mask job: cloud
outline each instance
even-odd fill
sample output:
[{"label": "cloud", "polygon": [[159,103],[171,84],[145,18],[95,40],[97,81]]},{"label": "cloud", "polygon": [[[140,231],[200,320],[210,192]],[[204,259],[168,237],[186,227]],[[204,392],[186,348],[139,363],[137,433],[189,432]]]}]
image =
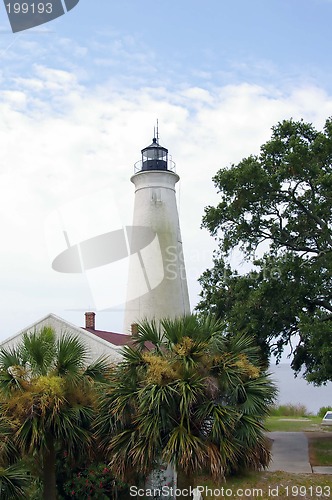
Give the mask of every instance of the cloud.
[{"label": "cloud", "polygon": [[[304,119],[322,127],[327,116],[332,115],[332,96],[317,86],[294,86],[285,91],[270,84],[265,86],[246,83],[209,87],[182,84],[160,85],[123,86],[123,79],[106,80],[95,85],[89,84],[73,70],[44,64],[36,64],[21,76],[4,80],[0,94],[0,111],[2,118],[0,126],[0,203],[2,242],[0,249],[1,295],[3,310],[2,324],[8,324],[8,329],[0,333],[4,337],[49,312],[54,312],[79,324],[82,312],[73,313],[68,310],[90,308],[94,305],[83,275],[60,275],[51,270],[51,261],[46,249],[44,225],[49,214],[63,204],[110,187],[115,193],[124,224],[131,224],[134,194],[130,180],[135,162],[140,159],[140,150],[151,142],[155,121],[159,118],[161,143],[169,148],[181,178],[178,195],[182,232],[192,306],[196,303],[199,290],[197,279],[210,263],[215,242],[200,226],[204,207],[217,201],[218,197],[211,179],[218,169],[239,161],[245,156],[259,152],[259,146],[270,137],[270,127],[285,118]],[[121,312],[104,314],[105,324],[99,326],[120,331],[122,322]],[[89,224],[95,215],[92,209],[85,217],[91,217]],[[87,219],[78,217],[77,224],[82,225]],[[112,218],[112,213],[104,213],[105,221]]]}]

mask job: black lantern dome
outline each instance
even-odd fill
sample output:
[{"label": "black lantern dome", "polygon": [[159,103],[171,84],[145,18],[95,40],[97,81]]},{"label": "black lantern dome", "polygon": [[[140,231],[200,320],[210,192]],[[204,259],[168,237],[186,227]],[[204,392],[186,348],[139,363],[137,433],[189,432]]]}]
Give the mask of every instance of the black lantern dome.
[{"label": "black lantern dome", "polygon": [[168,167],[168,150],[158,144],[158,139],[154,136],[152,144],[145,148],[141,150],[142,156],[142,171],[155,170],[168,170],[167,165]]}]

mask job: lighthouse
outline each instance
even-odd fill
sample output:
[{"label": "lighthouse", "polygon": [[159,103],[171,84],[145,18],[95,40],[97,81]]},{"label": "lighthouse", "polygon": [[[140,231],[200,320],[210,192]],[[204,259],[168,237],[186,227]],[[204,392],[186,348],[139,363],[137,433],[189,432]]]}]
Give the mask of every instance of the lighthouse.
[{"label": "lighthouse", "polygon": [[132,232],[128,235],[128,242],[131,250],[124,321],[124,333],[130,333],[131,325],[144,319],[155,320],[180,317],[190,313],[189,298],[179,220],[176,198],[175,184],[179,181],[179,177],[175,170],[175,164],[171,159],[167,149],[159,144],[158,128],[151,144],[141,151],[141,160],[134,165],[135,172],[130,181],[135,185],[135,196]]}]

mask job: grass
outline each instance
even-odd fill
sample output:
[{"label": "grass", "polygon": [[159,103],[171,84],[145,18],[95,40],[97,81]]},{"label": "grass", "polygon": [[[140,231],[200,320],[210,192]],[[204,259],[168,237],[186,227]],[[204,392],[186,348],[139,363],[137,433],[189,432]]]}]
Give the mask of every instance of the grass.
[{"label": "grass", "polygon": [[270,416],[266,421],[266,427],[268,431],[292,431],[303,432],[318,431],[327,432],[332,431],[332,427],[321,426],[322,419],[328,407],[321,408],[316,416],[310,414],[305,406],[300,404],[294,405],[289,403],[287,404],[271,407],[270,412]]},{"label": "grass", "polygon": [[[198,479],[197,484],[204,485],[208,488],[212,489],[212,494],[208,494],[202,493],[204,499],[218,500],[222,498],[232,498],[239,499],[244,498],[253,500],[258,498],[262,500],[270,500],[273,498],[284,500],[297,499],[307,500],[331,498],[332,494],[332,476],[315,474],[293,474],[282,472],[258,472],[230,478],[226,482],[216,485],[206,478],[202,478]],[[214,494],[213,490],[220,495]]]},{"label": "grass", "polygon": [[322,418],[315,416],[305,416],[297,417],[287,416],[271,416],[267,418],[266,423],[266,429],[269,431],[295,431],[299,432],[322,431],[327,432],[332,431],[332,425],[331,428],[321,426]]},{"label": "grass", "polygon": [[316,433],[309,433],[307,434],[309,446],[309,459],[311,466],[332,466],[332,433],[329,435],[323,435]]}]

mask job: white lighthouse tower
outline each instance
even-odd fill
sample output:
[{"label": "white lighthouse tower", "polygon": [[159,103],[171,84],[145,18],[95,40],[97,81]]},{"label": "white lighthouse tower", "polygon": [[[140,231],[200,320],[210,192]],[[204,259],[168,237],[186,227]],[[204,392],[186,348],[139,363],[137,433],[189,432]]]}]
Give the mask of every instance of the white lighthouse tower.
[{"label": "white lighthouse tower", "polygon": [[152,144],[142,150],[142,159],[135,164],[135,174],[130,178],[135,186],[135,197],[133,223],[129,237],[129,243],[131,251],[124,325],[124,332],[129,333],[132,324],[144,319],[155,319],[180,317],[190,313],[189,299],[181,237],[175,191],[175,184],[179,181],[179,177],[175,172],[175,165],[168,155],[168,150],[160,145],[157,127],[157,133],[153,140]]}]

